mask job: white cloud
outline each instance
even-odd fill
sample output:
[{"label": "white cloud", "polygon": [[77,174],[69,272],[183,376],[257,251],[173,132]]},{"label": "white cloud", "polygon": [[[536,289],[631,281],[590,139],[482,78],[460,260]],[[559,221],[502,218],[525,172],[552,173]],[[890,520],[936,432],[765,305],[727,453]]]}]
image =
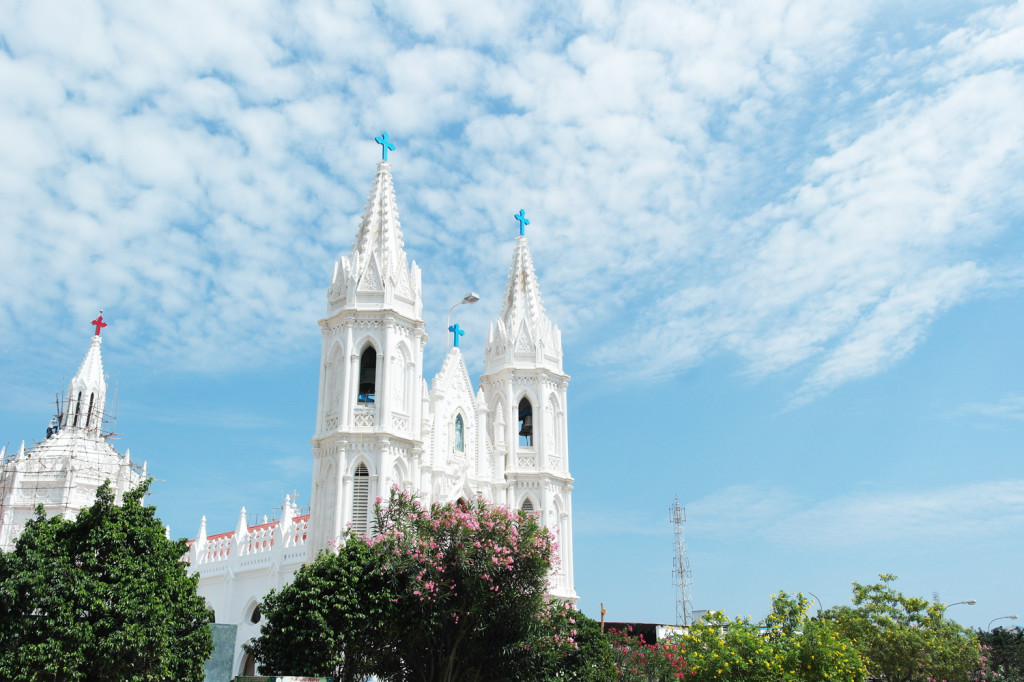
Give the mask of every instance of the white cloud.
[{"label": "white cloud", "polygon": [[790,492],[777,488],[763,489],[756,486],[737,486],[724,489],[687,505],[688,518],[687,533],[693,537],[724,539],[758,538],[772,545],[789,548],[798,547],[810,552],[851,551],[876,556],[893,547],[977,546],[1017,535],[1024,529],[1024,479],[973,483],[931,490],[896,490],[877,492],[862,491],[810,504]]},{"label": "white cloud", "polygon": [[997,419],[1024,420],[1024,395],[1010,394],[994,402],[973,402],[964,404],[952,412],[952,416],[959,417],[974,417],[978,416]]},{"label": "white cloud", "polygon": [[[1022,84],[1015,38],[1023,22],[1020,5],[982,10],[938,41],[893,53],[864,34],[887,8],[883,2],[824,8],[819,2],[589,3],[584,7],[394,2],[375,8],[325,3],[180,4],[157,9],[84,3],[70,10],[43,3],[23,4],[0,19],[8,51],[0,51],[0,123],[9,134],[0,151],[0,225],[6,247],[0,255],[0,340],[15,350],[15,327],[42,336],[55,322],[117,305],[121,329],[140,357],[205,366],[251,362],[310,339],[332,259],[348,247],[372,176],[373,135],[388,127],[398,142],[395,171],[409,255],[426,267],[428,324],[438,329],[450,290],[476,289],[495,302],[503,285],[515,210],[526,208],[546,302],[572,344],[592,336],[592,328],[623,317],[652,376],[668,376],[722,350],[740,355],[755,375],[802,368],[805,397],[885,369],[919,344],[935,316],[1002,279],[985,245],[1009,227],[1005,213],[1020,206]],[[466,312],[481,330],[495,310]],[[621,355],[604,348],[593,356],[617,363]]]}]

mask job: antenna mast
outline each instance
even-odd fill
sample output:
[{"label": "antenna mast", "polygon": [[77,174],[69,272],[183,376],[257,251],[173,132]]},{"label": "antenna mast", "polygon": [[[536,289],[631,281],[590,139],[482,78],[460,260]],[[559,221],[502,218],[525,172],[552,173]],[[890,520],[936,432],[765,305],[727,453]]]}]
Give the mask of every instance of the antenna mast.
[{"label": "antenna mast", "polygon": [[677,496],[670,508],[670,520],[674,527],[674,534],[675,550],[673,562],[673,573],[674,583],[677,590],[676,613],[676,625],[689,626],[691,621],[692,605],[690,590],[692,583],[692,576],[685,542],[684,527],[686,521],[685,508],[680,506]]}]

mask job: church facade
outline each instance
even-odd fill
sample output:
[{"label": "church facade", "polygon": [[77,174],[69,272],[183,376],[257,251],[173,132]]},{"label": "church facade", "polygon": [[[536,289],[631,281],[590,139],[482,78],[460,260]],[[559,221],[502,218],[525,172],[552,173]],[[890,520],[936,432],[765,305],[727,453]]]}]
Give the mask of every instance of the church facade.
[{"label": "church facade", "polygon": [[296,569],[351,531],[371,532],[373,503],[395,485],[415,493],[425,503],[475,498],[536,513],[558,542],[558,562],[549,579],[551,595],[575,600],[572,541],[572,479],[569,468],[567,428],[567,376],[563,370],[560,331],[546,315],[523,225],[527,223],[522,211],[501,307],[486,334],[483,374],[475,390],[458,342],[460,325],[450,327],[455,341],[429,385],[423,376],[426,338],[420,268],[405,253],[385,136],[385,160],[380,161],[353,248],[337,262],[327,292],[327,311],[320,323],[322,347],[316,429],[312,439],[313,473],[308,514],[287,496],[280,519],[249,522],[243,507],[235,530],[208,535],[204,516],[197,537],[190,542],[189,570],[199,574],[200,592],[214,611],[216,622],[237,626],[234,672],[255,672],[241,645],[260,633],[259,601],[266,593],[289,582]]}]

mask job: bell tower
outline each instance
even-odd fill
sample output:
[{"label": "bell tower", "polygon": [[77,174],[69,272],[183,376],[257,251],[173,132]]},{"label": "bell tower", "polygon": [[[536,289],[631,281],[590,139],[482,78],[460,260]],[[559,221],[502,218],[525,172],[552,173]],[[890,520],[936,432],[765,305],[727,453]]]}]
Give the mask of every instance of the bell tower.
[{"label": "bell tower", "polygon": [[576,599],[573,581],[572,520],[571,492],[573,479],[569,473],[566,403],[569,378],[563,371],[560,331],[545,314],[525,230],[529,223],[522,209],[515,217],[520,223],[499,318],[489,327],[485,350],[485,370],[481,380],[490,415],[488,428],[496,459],[504,465],[509,507],[535,512],[559,544],[559,565],[554,569],[550,583],[550,594],[567,599]]},{"label": "bell tower", "polygon": [[311,498],[311,556],[337,539],[350,527],[359,532],[369,532],[373,501],[395,483],[407,489],[415,478],[415,465],[422,449],[421,428],[423,350],[427,337],[422,316],[421,272],[416,264],[407,262],[387,152],[394,149],[386,133],[376,139],[384,148],[352,251],[338,260],[327,294],[327,315],[319,322],[323,338],[316,430],[313,440],[314,468]]}]

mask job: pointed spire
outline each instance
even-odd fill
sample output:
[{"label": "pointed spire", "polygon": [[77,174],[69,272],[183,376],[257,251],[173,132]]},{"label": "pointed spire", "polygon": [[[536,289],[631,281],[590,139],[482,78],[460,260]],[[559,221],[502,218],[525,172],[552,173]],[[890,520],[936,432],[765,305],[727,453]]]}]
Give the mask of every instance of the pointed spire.
[{"label": "pointed spire", "polygon": [[531,254],[525,236],[518,236],[516,240],[515,248],[504,295],[500,317],[508,330],[518,330],[521,322],[525,320],[533,327],[543,324],[550,324],[545,314]]},{"label": "pointed spire", "polygon": [[64,415],[62,427],[72,427],[83,428],[98,434],[102,425],[106,393],[106,384],[103,372],[101,349],[102,337],[98,334],[91,337],[90,347],[77,372],[69,384],[67,408]]},{"label": "pointed spire", "polygon": [[396,283],[400,274],[408,269],[390,165],[386,160],[377,163],[377,174],[369,195],[360,227],[353,249],[352,259],[358,270],[360,289],[369,288],[378,283],[373,280],[379,277],[379,284]]},{"label": "pointed spire", "polygon": [[197,541],[200,543],[205,543],[207,536],[207,521],[205,515],[203,517],[202,515],[199,531],[197,535]]},{"label": "pointed spire", "polygon": [[370,191],[357,235],[350,254],[341,258],[335,269],[328,295],[332,307],[339,303],[346,307],[392,308],[417,319],[422,315],[421,278],[419,269],[415,262],[410,265],[405,252],[390,163],[382,160],[378,162],[376,176]]},{"label": "pointed spire", "polygon": [[561,339],[559,330],[550,320],[545,313],[537,277],[526,237],[521,235],[516,237],[515,245],[498,322],[489,329],[486,347],[487,372],[512,364],[518,366],[534,366],[539,363],[561,372]]},{"label": "pointed spire", "polygon": [[246,534],[248,529],[246,515],[246,510],[244,506],[241,509],[239,518],[235,533],[236,533],[236,538],[241,538]]},{"label": "pointed spire", "polygon": [[16,459],[22,459],[25,455],[25,442],[26,441],[22,440],[17,454],[16,455]]}]

